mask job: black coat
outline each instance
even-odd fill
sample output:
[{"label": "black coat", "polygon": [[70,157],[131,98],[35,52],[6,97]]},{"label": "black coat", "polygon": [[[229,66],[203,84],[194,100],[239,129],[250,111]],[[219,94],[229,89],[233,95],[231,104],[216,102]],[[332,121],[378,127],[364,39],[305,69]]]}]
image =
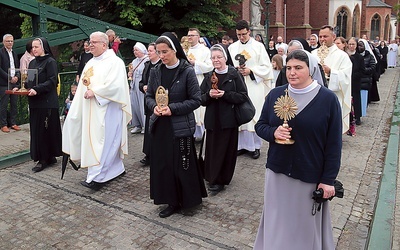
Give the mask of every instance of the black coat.
[{"label": "black coat", "polygon": [[[180,63],[174,77],[172,85],[168,91],[169,104],[168,105],[172,113],[171,118],[175,138],[193,136],[195,129],[195,120],[193,111],[199,107],[201,102],[201,97],[200,88],[193,67],[185,60],[180,60]],[[156,105],[155,96],[156,89],[161,85],[161,67],[165,67],[162,63],[151,69],[146,96],[146,106],[153,111]],[[153,125],[156,121],[158,117],[153,113],[150,118],[150,122],[149,126],[151,131]]]},{"label": "black coat", "polygon": [[388,62],[387,61],[388,47],[386,46],[383,47],[379,46],[377,47],[382,57],[381,56],[382,61]]},{"label": "black coat", "polygon": [[[240,104],[245,102],[247,98],[247,89],[242,76],[240,75],[234,67],[228,65],[228,70],[227,74],[222,83],[218,83],[218,89],[225,91],[224,95],[220,99],[211,98],[209,94],[211,88],[211,78],[213,71],[205,74],[205,77],[201,85],[201,104],[206,107],[206,109],[204,121],[206,129],[214,129],[213,127],[215,124],[214,119],[219,119],[220,124],[222,129],[238,127],[235,116],[234,109],[234,104]],[[216,117],[217,108],[219,111],[219,117]]]},{"label": "black coat", "polygon": [[[151,61],[146,61],[144,64],[144,68],[142,74],[142,78],[139,83],[139,89],[142,93],[146,94],[143,88],[144,88],[144,86],[148,84],[149,79],[150,75],[150,71],[152,67],[150,67],[151,65]],[[161,64],[161,60],[159,60],[153,67],[155,67],[157,65]]]},{"label": "black coat", "polygon": [[357,83],[359,86],[360,84],[362,76],[363,77],[365,70],[364,58],[361,54],[357,52],[350,56],[350,59],[353,64],[351,75],[352,89],[353,87],[353,83]]},{"label": "black coat", "polygon": [[381,59],[381,55],[379,49],[378,49],[374,47],[372,50],[376,59],[375,73],[372,75],[373,79],[373,81],[379,81],[379,80],[381,73],[381,64],[382,66]]},{"label": "black coat", "polygon": [[84,67],[89,60],[93,57],[92,53],[88,53],[84,52],[81,55],[80,60],[79,67],[78,65],[77,75],[81,75],[84,68]]},{"label": "black coat", "polygon": [[[8,87],[8,70],[10,67],[10,58],[8,53],[5,47],[4,47],[0,49],[0,86]],[[13,50],[12,53],[14,60],[14,64],[15,68],[19,68],[20,66],[20,62],[17,56]],[[16,75],[19,79],[19,73],[18,73]]]},{"label": "black coat", "polygon": [[377,47],[381,55],[381,74],[384,73],[384,72],[387,68],[387,61],[388,47],[386,46],[383,47],[379,46]]},{"label": "black coat", "polygon": [[267,48],[266,50],[268,54],[270,60],[272,60],[272,57],[277,54],[279,53],[277,52],[276,48],[270,49],[271,48]]},{"label": "black coat", "polygon": [[360,120],[361,115],[362,117],[361,98],[361,92],[360,94],[361,86],[361,79],[363,75],[365,70],[364,59],[362,55],[357,52],[352,55],[350,55],[350,59],[352,63],[351,89],[351,94],[353,99],[354,115],[356,120]]},{"label": "black coat", "polygon": [[58,70],[57,69],[57,64],[54,58],[48,55],[35,57],[35,59],[31,61],[28,68],[31,69],[38,69],[38,86],[28,86],[28,88],[33,88],[37,93],[37,95],[28,97],[29,103],[29,108],[59,108],[57,89],[58,82],[57,81]]},{"label": "black coat", "polygon": [[369,51],[366,50],[364,56],[363,55],[364,60],[364,64],[365,68],[363,75],[362,73],[361,82],[361,89],[365,90],[369,90],[371,86],[372,82],[372,77],[374,73],[375,75],[376,69],[376,63],[373,55],[371,55]]},{"label": "black coat", "polygon": [[[139,83],[139,90],[146,95],[145,91],[144,90],[144,86],[148,84],[148,82],[150,75],[150,71],[152,67],[149,66],[151,66],[155,67],[155,66],[160,64],[161,62],[161,60],[160,60],[154,65],[152,65],[150,61],[146,61],[144,64],[144,68],[142,74],[142,78]],[[148,109],[146,104],[144,106],[144,111],[146,115],[151,115],[153,111]],[[146,103],[146,101],[144,102]],[[145,97],[146,99],[146,96]]]}]

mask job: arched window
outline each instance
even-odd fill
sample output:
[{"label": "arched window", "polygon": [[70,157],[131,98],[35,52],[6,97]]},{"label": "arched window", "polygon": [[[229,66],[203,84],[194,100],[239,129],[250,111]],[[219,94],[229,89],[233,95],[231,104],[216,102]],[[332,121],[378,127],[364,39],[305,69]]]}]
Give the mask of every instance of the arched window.
[{"label": "arched window", "polygon": [[390,40],[389,37],[389,36],[390,20],[389,15],[387,15],[385,20],[384,37],[380,40]]},{"label": "arched window", "polygon": [[357,34],[358,29],[359,11],[359,9],[357,5],[353,12],[352,25],[352,32],[351,36],[354,37],[358,37],[358,32]]},{"label": "arched window", "polygon": [[380,36],[380,26],[381,20],[379,15],[377,14],[376,14],[372,17],[371,24],[371,31],[370,38],[375,38],[376,36]]},{"label": "arched window", "polygon": [[337,29],[338,33],[335,35],[340,36],[346,38],[347,32],[347,22],[348,14],[345,8],[343,8],[338,12],[337,16],[337,20],[336,25],[337,23]]}]

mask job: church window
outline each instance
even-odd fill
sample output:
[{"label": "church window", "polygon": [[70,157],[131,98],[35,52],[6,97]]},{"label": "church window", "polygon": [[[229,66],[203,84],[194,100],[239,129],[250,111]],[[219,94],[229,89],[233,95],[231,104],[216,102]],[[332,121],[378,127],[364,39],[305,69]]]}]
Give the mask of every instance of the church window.
[{"label": "church window", "polygon": [[372,17],[371,24],[371,31],[370,38],[375,38],[376,36],[380,36],[380,27],[381,19],[379,15],[377,14],[376,14]]},{"label": "church window", "polygon": [[353,13],[352,24],[352,31],[351,35],[352,37],[356,37],[359,35],[357,35],[359,19],[359,11],[358,6],[354,9]]},{"label": "church window", "polygon": [[346,9],[344,8],[343,8],[338,12],[337,17],[337,23],[336,21],[337,27],[337,36],[341,36],[345,38],[347,37],[347,27],[348,13]]}]

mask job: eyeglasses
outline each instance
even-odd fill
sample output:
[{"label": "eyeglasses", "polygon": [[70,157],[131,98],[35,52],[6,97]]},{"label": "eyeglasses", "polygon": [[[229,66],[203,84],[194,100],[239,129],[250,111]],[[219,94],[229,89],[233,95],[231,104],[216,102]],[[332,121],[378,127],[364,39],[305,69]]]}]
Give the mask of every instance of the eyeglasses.
[{"label": "eyeglasses", "polygon": [[101,41],[89,41],[89,45],[93,44],[94,45],[98,43],[104,43]]},{"label": "eyeglasses", "polygon": [[190,34],[188,35],[186,36],[188,37],[190,37],[199,36],[194,34]]},{"label": "eyeglasses", "polygon": [[224,58],[223,56],[217,56],[215,57],[211,57],[211,60],[220,60]]},{"label": "eyeglasses", "polygon": [[237,33],[236,35],[239,37],[245,36],[249,34],[247,33]]}]

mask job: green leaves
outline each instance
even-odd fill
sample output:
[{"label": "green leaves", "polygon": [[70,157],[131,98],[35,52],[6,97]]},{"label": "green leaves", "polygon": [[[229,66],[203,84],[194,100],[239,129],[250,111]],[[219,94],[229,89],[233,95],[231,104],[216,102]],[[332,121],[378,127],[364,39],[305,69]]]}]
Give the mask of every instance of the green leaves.
[{"label": "green leaves", "polygon": [[154,30],[156,34],[160,34],[164,31],[174,31],[180,35],[186,34],[189,27],[197,27],[206,37],[214,37],[219,36],[225,32],[222,28],[229,29],[234,27],[235,23],[233,19],[237,15],[229,7],[240,2],[237,0],[202,0],[198,1],[180,0],[175,1],[163,0],[141,0],[133,2],[125,0],[116,0],[117,4],[123,8],[119,17],[127,19],[133,26],[141,25],[142,30],[146,32],[150,32]]},{"label": "green leaves", "polygon": [[[128,0],[40,0],[40,2],[76,13],[99,19],[103,21],[157,35],[165,31],[174,31],[180,36],[187,33],[188,28],[195,27],[199,29],[204,36],[211,37],[221,36],[229,29],[233,29],[235,24],[234,19],[237,15],[230,7],[241,2],[238,0],[199,0],[195,1],[191,0],[135,0],[137,1]],[[24,38],[32,35],[31,17],[21,14],[25,19],[21,27]],[[56,29],[65,29],[65,27],[55,24],[48,24],[49,31]]]}]

